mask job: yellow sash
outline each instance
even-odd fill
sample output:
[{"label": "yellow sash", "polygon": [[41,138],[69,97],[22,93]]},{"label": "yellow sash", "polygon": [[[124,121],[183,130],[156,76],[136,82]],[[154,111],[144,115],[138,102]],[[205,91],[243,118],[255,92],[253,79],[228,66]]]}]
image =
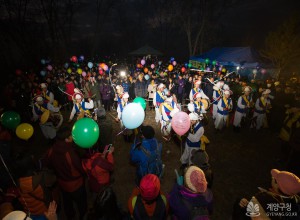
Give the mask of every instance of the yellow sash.
[{"label": "yellow sash", "polygon": [[250,106],[250,103],[246,96],[247,95],[243,95],[242,97],[245,102],[246,102],[247,106]]},{"label": "yellow sash", "polygon": [[165,100],[165,98],[160,91],[157,91],[157,92],[162,99]]},{"label": "yellow sash", "polygon": [[200,102],[195,101],[194,103],[195,103],[198,108],[201,108]]},{"label": "yellow sash", "polygon": [[229,108],[229,106],[228,101],[224,96],[223,99],[225,105],[228,110]]},{"label": "yellow sash", "polygon": [[264,101],[266,100],[262,97],[261,96],[260,100],[263,106],[263,108],[264,108],[268,107],[266,105],[268,104]]},{"label": "yellow sash", "polygon": [[163,103],[164,106],[170,111],[174,110],[173,109],[173,107],[167,103]]},{"label": "yellow sash", "polygon": [[198,88],[194,88],[195,93],[199,92],[198,91]]}]

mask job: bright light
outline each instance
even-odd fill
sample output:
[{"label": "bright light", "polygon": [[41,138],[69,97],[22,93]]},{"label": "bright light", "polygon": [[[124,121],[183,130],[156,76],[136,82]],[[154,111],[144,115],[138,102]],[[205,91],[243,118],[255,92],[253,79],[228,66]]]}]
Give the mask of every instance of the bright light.
[{"label": "bright light", "polygon": [[125,77],[126,76],[126,72],[124,71],[120,71],[120,75],[121,77]]},{"label": "bright light", "polygon": [[238,70],[241,68],[238,66],[235,68]]}]

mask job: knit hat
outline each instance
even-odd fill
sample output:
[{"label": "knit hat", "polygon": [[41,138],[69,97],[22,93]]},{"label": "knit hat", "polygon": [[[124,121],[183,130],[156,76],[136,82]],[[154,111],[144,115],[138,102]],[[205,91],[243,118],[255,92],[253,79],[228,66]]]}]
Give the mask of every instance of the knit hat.
[{"label": "knit hat", "polygon": [[154,138],[155,134],[155,132],[152,126],[142,126],[141,128],[141,132],[143,136],[147,139],[151,139]]},{"label": "knit hat", "polygon": [[160,189],[160,181],[158,177],[156,175],[152,174],[147,174],[141,179],[140,186],[140,191],[141,197],[145,200],[150,201],[154,199],[159,195]]},{"label": "knit hat", "polygon": [[202,193],[206,191],[207,189],[207,183],[204,172],[199,168],[195,166],[190,166],[187,170],[184,176],[185,183],[186,187],[190,189],[192,192],[197,193]]},{"label": "knit hat", "polygon": [[275,179],[280,190],[285,194],[291,196],[300,193],[300,180],[297,176],[292,173],[285,171],[280,171],[276,169],[272,169],[271,172],[272,177]]},{"label": "knit hat", "polygon": [[27,216],[25,212],[21,211],[14,211],[12,212],[11,212],[2,219],[5,220],[32,220],[31,218],[27,217],[25,216]]}]

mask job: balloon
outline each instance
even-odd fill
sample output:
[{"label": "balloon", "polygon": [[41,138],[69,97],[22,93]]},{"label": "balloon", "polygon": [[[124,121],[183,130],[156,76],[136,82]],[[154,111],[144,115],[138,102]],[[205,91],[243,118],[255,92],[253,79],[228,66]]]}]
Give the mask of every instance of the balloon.
[{"label": "balloon", "polygon": [[186,68],[184,67],[183,68],[182,66],[181,71],[183,74],[186,70]]},{"label": "balloon", "polygon": [[68,68],[69,66],[68,62],[67,64],[66,62],[64,65],[65,68]]},{"label": "balloon", "polygon": [[266,69],[262,69],[261,72],[263,74],[267,73],[266,72]]},{"label": "balloon", "polygon": [[148,73],[148,68],[144,68],[144,73]]},{"label": "balloon", "polygon": [[209,59],[207,57],[205,60],[206,65],[207,64],[209,63]]},{"label": "balloon", "polygon": [[214,65],[215,67],[216,63],[216,60],[214,60],[213,62],[212,60],[212,65]]},{"label": "balloon", "polygon": [[1,116],[1,122],[3,126],[10,129],[14,129],[20,124],[21,120],[20,116],[17,112],[11,111],[6,111],[8,112],[4,112]]},{"label": "balloon", "polygon": [[136,97],[133,101],[133,103],[137,103],[141,105],[145,111],[146,107],[146,102],[144,98],[140,97]]},{"label": "balloon", "polygon": [[47,68],[47,70],[52,71],[53,67],[50,65],[48,65]]},{"label": "balloon", "polygon": [[126,105],[122,113],[122,121],[124,125],[127,129],[134,129],[140,126],[143,122],[145,117],[145,113],[141,104],[135,103],[131,103],[127,105]]},{"label": "balloon", "polygon": [[184,64],[187,69],[188,67],[188,63],[186,63]]},{"label": "balloon", "polygon": [[141,61],[141,65],[145,65],[146,62],[143,58]]},{"label": "balloon", "polygon": [[41,72],[40,70],[40,75],[43,76],[47,75],[46,74],[46,71],[42,70]]},{"label": "balloon", "polygon": [[70,68],[68,68],[67,71],[70,75],[72,73],[72,69]]},{"label": "balloon", "polygon": [[162,61],[160,61],[158,62],[159,66],[162,64]]},{"label": "balloon", "polygon": [[22,71],[19,69],[16,70],[16,75],[22,75]]},{"label": "balloon", "polygon": [[93,63],[92,62],[88,62],[88,67],[91,68],[93,67]]},{"label": "balloon", "polygon": [[79,68],[78,70],[77,68],[77,73],[79,74],[83,74],[81,73],[83,72],[81,68]]},{"label": "balloon", "polygon": [[45,59],[41,59],[41,64],[44,65],[46,64],[46,60]]},{"label": "balloon", "polygon": [[225,73],[226,71],[226,69],[224,68],[222,68],[222,72]]},{"label": "balloon", "polygon": [[150,76],[147,74],[143,77],[147,80],[149,80]]},{"label": "balloon", "polygon": [[100,67],[99,72],[99,74],[102,75],[104,74],[103,68],[102,70]]},{"label": "balloon", "polygon": [[192,66],[192,64],[190,62],[188,65],[188,68],[191,68]]},{"label": "balloon", "polygon": [[84,70],[82,73],[83,78],[84,77],[86,76],[86,72]]},{"label": "balloon", "polygon": [[172,71],[173,69],[173,65],[169,65],[168,68],[169,71]]},{"label": "balloon", "polygon": [[99,127],[98,125],[93,119],[89,118],[82,118],[75,122],[75,123],[72,129],[72,136],[75,143],[80,147],[85,148],[89,148],[93,146],[97,141],[99,137]]},{"label": "balloon", "polygon": [[141,68],[141,64],[137,64],[137,68]]},{"label": "balloon", "polygon": [[176,66],[177,62],[174,60],[172,63],[173,66]]},{"label": "balloon", "polygon": [[210,71],[210,67],[207,67],[206,70],[209,71]]},{"label": "balloon", "polygon": [[77,63],[77,57],[76,56],[72,56],[71,59],[71,61],[75,63],[76,61]]},{"label": "balloon", "polygon": [[34,129],[31,124],[25,123],[23,123],[18,126],[17,126],[16,130],[16,134],[20,139],[27,140],[33,135]]},{"label": "balloon", "polygon": [[253,74],[257,74],[257,69],[253,69]]},{"label": "balloon", "polygon": [[150,69],[152,69],[156,68],[155,67],[154,63],[153,65],[152,63],[150,67],[152,68]]},{"label": "balloon", "polygon": [[80,60],[81,62],[84,61],[84,56],[82,54],[79,58],[79,62]]},{"label": "balloon", "polygon": [[175,59],[176,58],[172,57],[170,59],[171,62],[175,61]]},{"label": "balloon", "polygon": [[171,125],[173,129],[178,135],[182,135],[186,133],[189,130],[190,126],[190,120],[189,115],[185,112],[177,112],[173,117],[171,123]]},{"label": "balloon", "polygon": [[104,63],[103,70],[106,71],[108,70],[108,66],[105,64]]}]

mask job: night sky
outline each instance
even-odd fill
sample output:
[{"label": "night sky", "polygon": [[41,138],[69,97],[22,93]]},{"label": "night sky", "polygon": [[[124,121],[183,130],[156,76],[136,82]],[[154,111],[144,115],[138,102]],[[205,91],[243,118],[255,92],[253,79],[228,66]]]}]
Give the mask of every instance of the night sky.
[{"label": "night sky", "polygon": [[[97,55],[104,56],[114,54],[120,57],[127,56],[129,52],[145,45],[149,45],[161,51],[168,57],[173,56],[182,61],[186,61],[189,56],[186,34],[180,26],[180,22],[170,20],[157,26],[152,22],[163,13],[166,19],[180,9],[172,7],[168,8],[172,1],[164,0],[120,0],[112,1],[80,0],[72,1],[73,5],[67,5],[68,0],[56,1],[56,16],[55,25],[50,27],[43,10],[40,1],[29,1],[25,14],[20,20],[18,7],[13,5],[20,1],[14,0],[10,1],[2,0],[1,7],[0,27],[1,35],[0,40],[2,49],[0,53],[1,62],[6,66],[12,67],[16,63],[23,65],[33,64],[43,57],[55,57],[62,60],[73,55],[83,54],[87,57]],[[264,39],[269,32],[273,31],[291,15],[300,11],[299,0],[230,0],[226,1],[216,0],[210,1],[210,5],[208,9],[212,15],[216,9],[222,11],[208,23],[214,28],[207,28],[202,50],[204,52],[214,47],[239,46],[251,46],[260,50],[264,45]],[[49,4],[50,0],[43,0],[49,18],[51,10]],[[99,22],[96,26],[97,12],[96,2],[101,3],[99,7]],[[57,32],[55,42],[52,38],[51,29]],[[70,15],[72,11],[72,21],[70,23]],[[24,8],[20,10],[21,14]]]}]

